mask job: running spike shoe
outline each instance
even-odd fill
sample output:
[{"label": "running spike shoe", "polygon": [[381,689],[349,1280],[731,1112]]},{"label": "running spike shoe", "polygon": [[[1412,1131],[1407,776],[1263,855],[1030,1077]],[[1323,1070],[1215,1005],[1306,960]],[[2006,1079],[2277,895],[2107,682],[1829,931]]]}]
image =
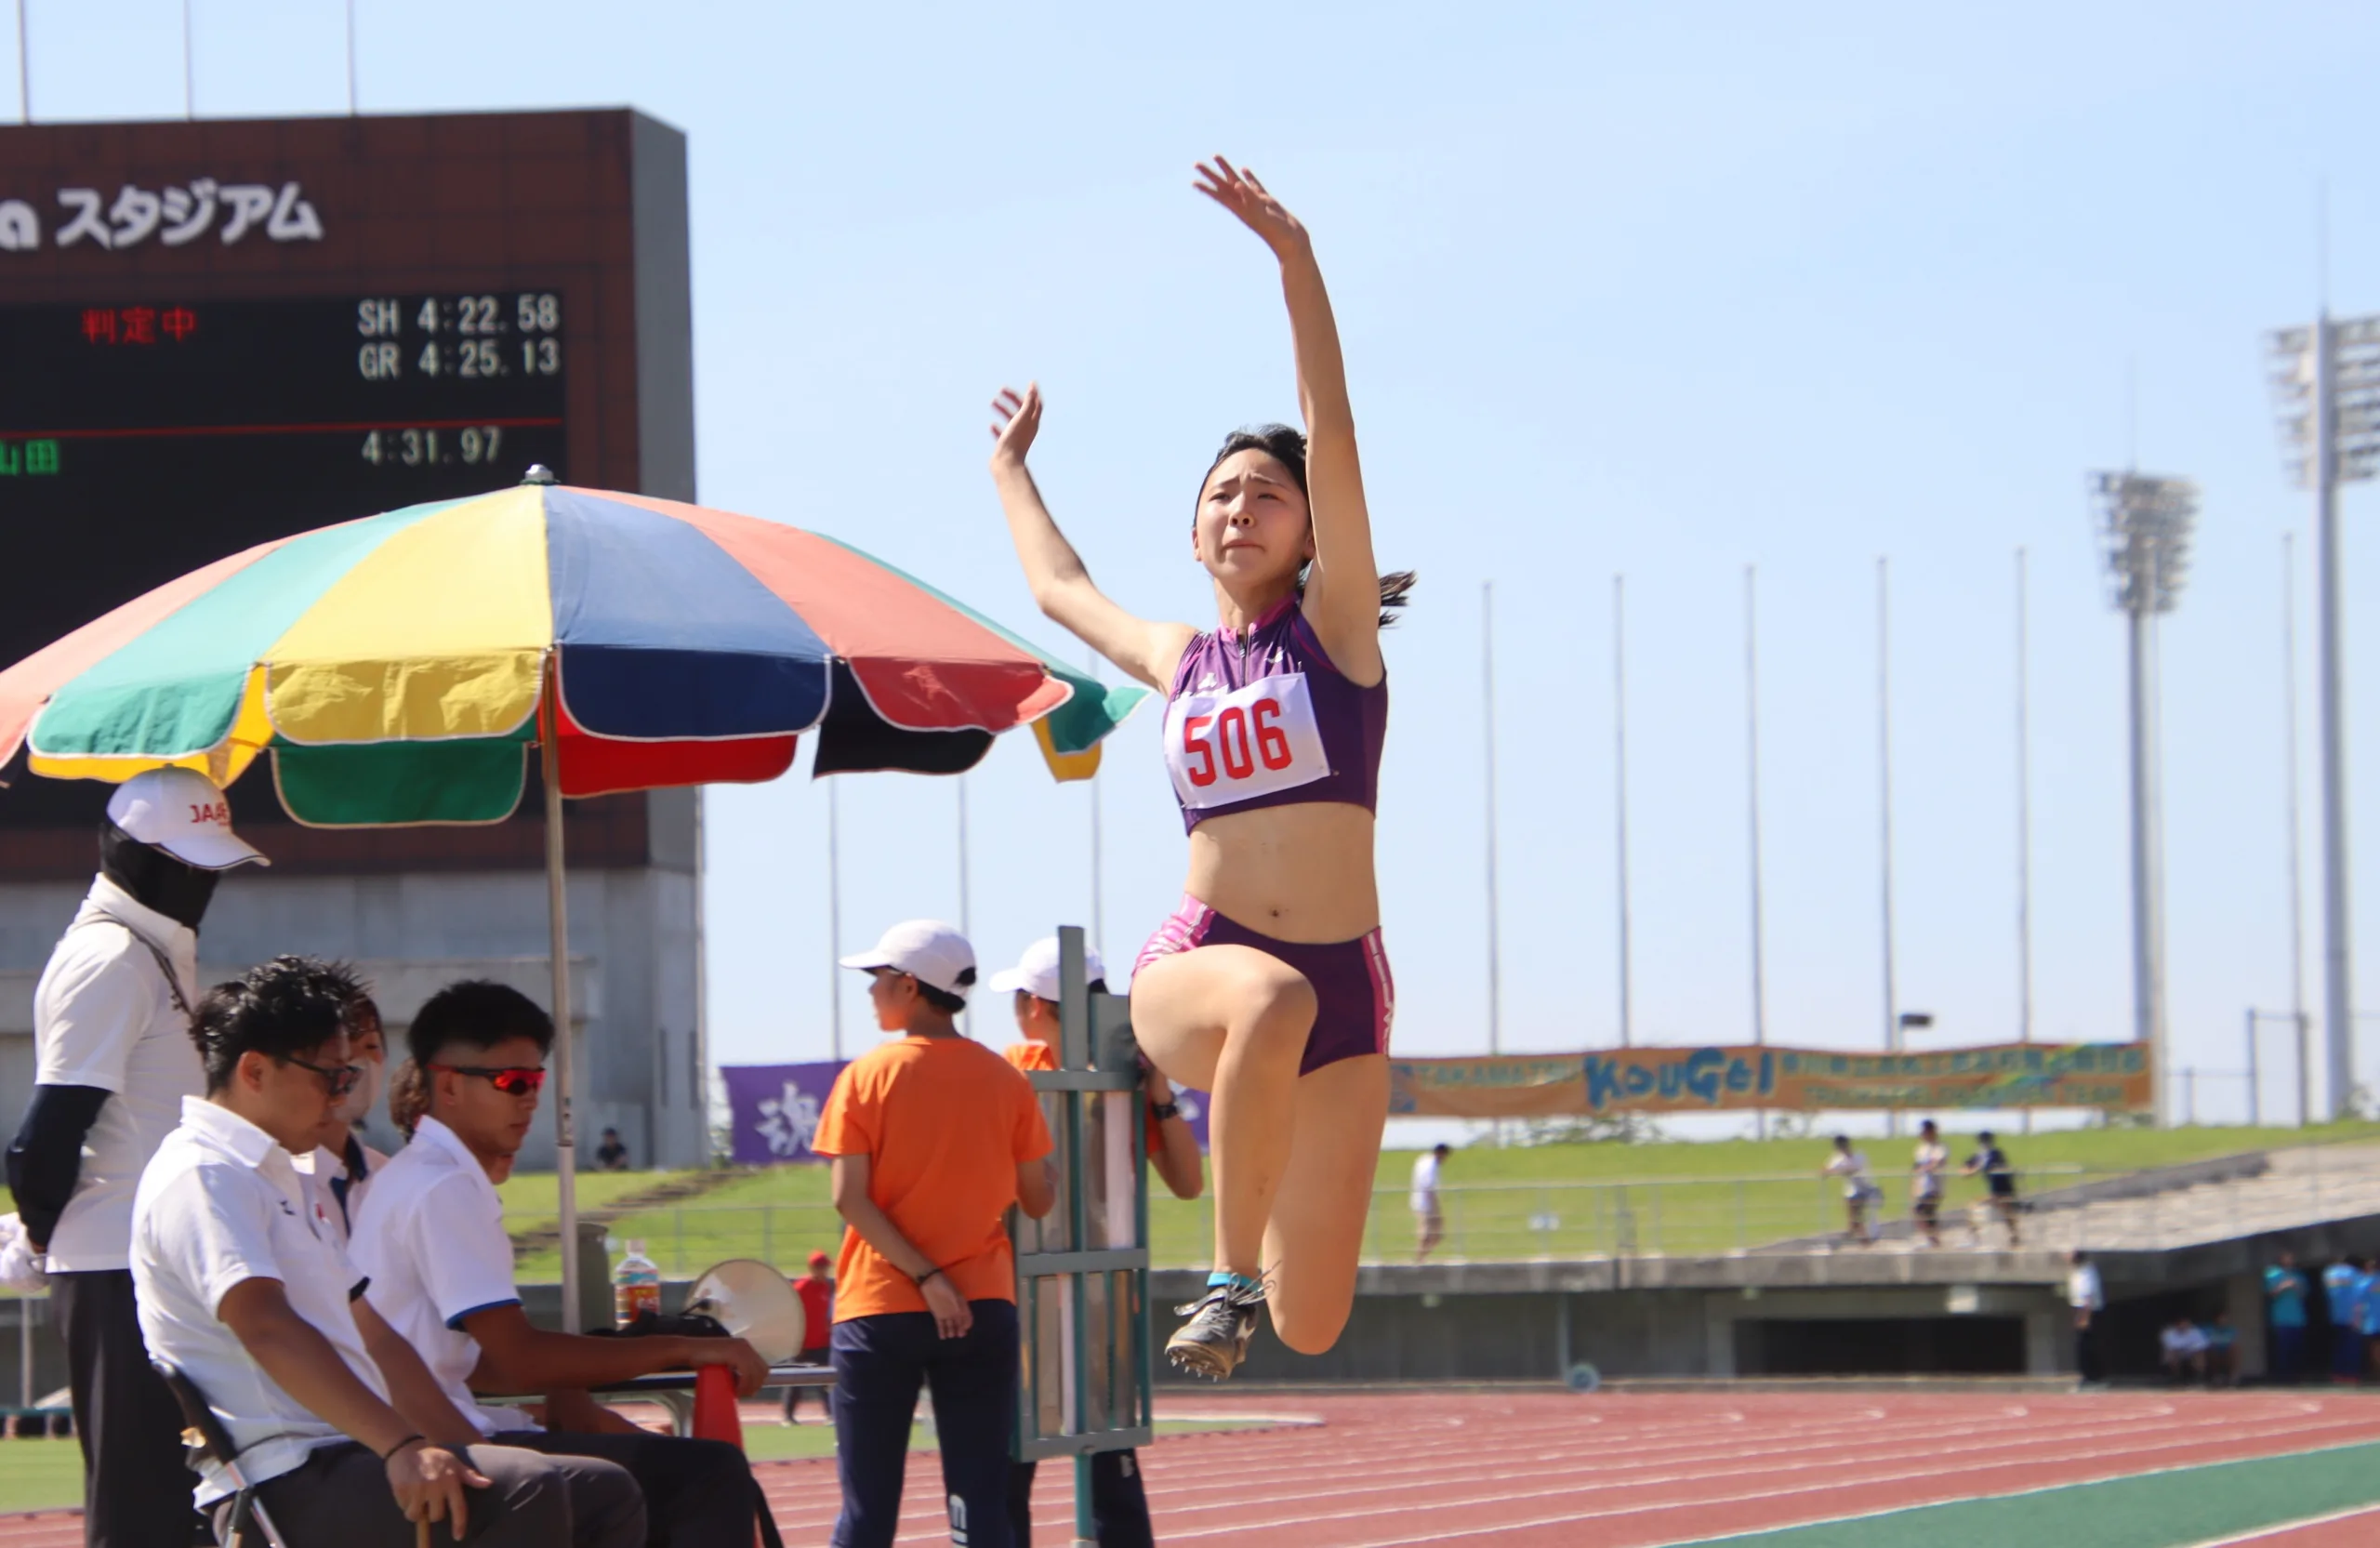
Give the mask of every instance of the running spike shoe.
[{"label": "running spike shoe", "polygon": [[1172,1365],[1183,1373],[1221,1381],[1228,1378],[1244,1359],[1266,1296],[1263,1286],[1214,1286],[1200,1300],[1176,1307],[1176,1315],[1190,1318],[1169,1341],[1166,1353]]}]

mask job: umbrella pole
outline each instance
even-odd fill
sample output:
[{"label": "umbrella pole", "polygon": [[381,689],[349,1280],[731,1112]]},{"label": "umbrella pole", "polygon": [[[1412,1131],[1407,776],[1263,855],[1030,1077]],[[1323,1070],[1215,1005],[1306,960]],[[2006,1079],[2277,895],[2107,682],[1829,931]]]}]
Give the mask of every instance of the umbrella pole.
[{"label": "umbrella pole", "polygon": [[548,885],[550,934],[551,1011],[556,1028],[553,1065],[556,1092],[556,1151],[559,1224],[562,1239],[562,1330],[571,1333],[582,1332],[573,1110],[573,1042],[569,988],[569,964],[562,802],[551,681],[549,677],[548,707],[541,736]]}]

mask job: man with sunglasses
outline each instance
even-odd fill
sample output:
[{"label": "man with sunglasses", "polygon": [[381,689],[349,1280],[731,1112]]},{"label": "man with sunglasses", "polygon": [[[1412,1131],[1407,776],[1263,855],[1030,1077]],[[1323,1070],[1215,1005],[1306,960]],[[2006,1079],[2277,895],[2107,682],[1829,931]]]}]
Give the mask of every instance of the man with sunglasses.
[{"label": "man with sunglasses", "polygon": [[[422,1078],[426,1106],[406,1146],[377,1174],[355,1221],[352,1252],[391,1324],[417,1348],[440,1387],[479,1431],[503,1446],[609,1460],[626,1468],[643,1488],[651,1543],[657,1548],[751,1548],[760,1497],[742,1451],[723,1443],[654,1435],[608,1415],[586,1394],[635,1377],[717,1363],[734,1369],[742,1396],[755,1396],[767,1377],[765,1364],[744,1340],[692,1337],[597,1337],[543,1330],[528,1321],[514,1280],[512,1252],[496,1184],[506,1179],[535,1119],[555,1032],[547,1012],[514,988],[486,980],[450,984],[424,1003],[406,1032],[408,1051]],[[474,1394],[547,1394],[544,1425],[518,1409],[480,1405]]]},{"label": "man with sunglasses", "polygon": [[392,1548],[469,1540],[480,1548],[636,1548],[645,1536],[643,1506],[633,1480],[617,1465],[490,1445],[440,1389],[412,1346],[391,1329],[300,1180],[293,1152],[311,1148],[327,1112],[358,1078],[341,1021],[347,1001],[336,970],[310,959],[282,957],[207,993],[193,1020],[206,1095],[184,1099],[181,1124],[165,1136],[137,1187],[130,1218],[131,1266],[145,1347],[202,1391],[238,1451],[239,1481],[210,1460],[193,1498],[163,1475],[144,1482],[150,1495],[179,1494],[180,1548],[191,1543],[190,1505],[222,1515],[241,1481],[256,1486],[262,1509],[287,1543]]}]

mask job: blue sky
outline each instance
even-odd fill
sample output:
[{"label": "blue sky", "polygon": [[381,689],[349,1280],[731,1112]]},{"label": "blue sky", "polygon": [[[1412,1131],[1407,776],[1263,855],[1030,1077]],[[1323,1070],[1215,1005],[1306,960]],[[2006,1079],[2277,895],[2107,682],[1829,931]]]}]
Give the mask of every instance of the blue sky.
[{"label": "blue sky", "polygon": [[[1220,150],[1252,164],[1313,228],[1343,329],[1382,557],[1423,577],[1389,652],[1395,703],[1379,831],[1403,1050],[1454,1052],[1485,1046],[1479,588],[1496,583],[1507,1047],[1574,1049],[1615,1035],[1610,578],[1628,578],[1635,1025],[1645,1041],[1738,1041],[1750,1028],[1739,605],[1746,563],[1760,569],[1769,1033],[1777,1041],[1872,1047],[1881,1034],[1873,603],[1877,557],[1892,559],[1898,972],[1902,1005],[1936,1013],[1940,1043],[2011,1037],[2016,1025],[2012,562],[2024,545],[2032,575],[2036,1025],[2044,1038],[2119,1038],[2129,1031],[2123,626],[2106,603],[2083,478],[2125,461],[2197,477],[2206,495],[2194,574],[2164,636],[2172,1025],[2182,1062],[2237,1070],[2242,1009],[2287,1002],[2279,540],[2309,512],[2280,474],[2260,337],[2315,304],[2317,188],[2327,178],[2334,309],[2380,311],[2380,181],[2370,172],[2369,73],[2380,13],[2357,6],[1659,7],[886,7],[359,0],[361,101],[369,112],[630,103],[691,136],[700,486],[706,501],[830,531],[906,565],[1054,646],[1018,578],[983,463],[992,390],[1038,377],[1051,404],[1037,466],[1052,506],[1104,585],[1133,608],[1206,622],[1211,602],[1183,538],[1200,469],[1225,429],[1294,413],[1287,330],[1265,254],[1188,188],[1193,158]],[[712,796],[709,906],[712,1046],[727,1063],[815,1056],[828,1041],[824,793],[793,779]],[[1089,792],[1050,786],[1027,743],[1012,739],[972,777],[971,925],[987,960],[1090,910]],[[37,117],[169,116],[182,107],[178,0],[29,0]],[[342,7],[327,0],[195,0],[197,109],[210,117],[344,109]],[[954,785],[890,775],[842,782],[845,948],[898,917],[959,914]],[[1183,842],[1146,713],[1117,740],[1102,787],[1107,953],[1126,959],[1178,894]],[[2361,877],[2380,878],[2380,631],[2360,623],[2380,583],[2366,485],[2347,494],[2350,755]],[[2299,576],[2309,921],[2314,905],[2310,576]],[[2380,1005],[2380,891],[2367,884],[2358,944]],[[846,1039],[869,1036],[847,985]]]}]

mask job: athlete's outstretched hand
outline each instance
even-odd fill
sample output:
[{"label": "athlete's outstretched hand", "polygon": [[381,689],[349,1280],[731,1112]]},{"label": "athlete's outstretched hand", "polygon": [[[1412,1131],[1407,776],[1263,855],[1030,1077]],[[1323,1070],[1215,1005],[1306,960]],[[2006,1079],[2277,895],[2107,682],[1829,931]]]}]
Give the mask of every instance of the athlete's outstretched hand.
[{"label": "athlete's outstretched hand", "polygon": [[1308,234],[1300,221],[1268,191],[1251,170],[1235,166],[1225,158],[1217,154],[1211,164],[1198,163],[1197,190],[1228,210],[1263,240],[1278,258],[1286,258],[1308,246]]},{"label": "athlete's outstretched hand", "polygon": [[1004,461],[1023,465],[1037,436],[1044,404],[1037,383],[1029,383],[1022,396],[1012,388],[1003,387],[990,404],[998,417],[990,428],[997,443],[993,461],[997,466]]}]

